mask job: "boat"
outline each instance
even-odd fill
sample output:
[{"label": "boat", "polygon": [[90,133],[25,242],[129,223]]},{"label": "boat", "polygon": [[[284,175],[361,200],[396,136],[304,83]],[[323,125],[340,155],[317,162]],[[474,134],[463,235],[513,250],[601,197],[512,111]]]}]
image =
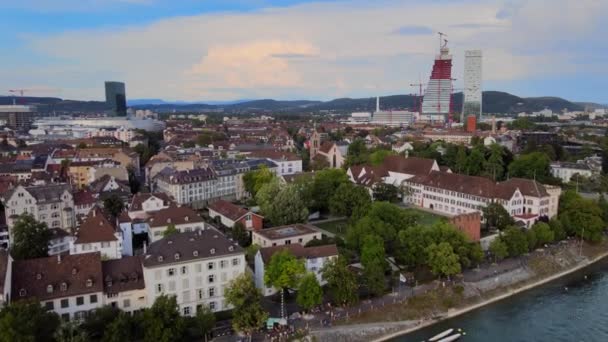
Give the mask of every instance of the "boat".
[{"label": "boat", "polygon": [[451,328],[436,335],[430,338],[428,341],[432,342],[437,341],[451,334],[451,333],[455,330]]},{"label": "boat", "polygon": [[437,342],[450,342],[458,340],[458,339],[463,335],[459,333],[452,335],[442,339]]}]

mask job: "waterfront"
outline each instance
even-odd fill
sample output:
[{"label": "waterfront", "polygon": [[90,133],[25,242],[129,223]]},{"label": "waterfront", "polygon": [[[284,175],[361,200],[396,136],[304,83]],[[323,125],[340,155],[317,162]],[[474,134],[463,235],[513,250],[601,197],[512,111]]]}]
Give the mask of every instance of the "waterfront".
[{"label": "waterfront", "polygon": [[608,260],[604,260],[585,269],[529,291],[429,327],[391,340],[393,342],[415,342],[422,341],[449,328],[463,328],[467,334],[461,341],[506,341],[512,342],[545,341],[608,341],[608,270]]}]

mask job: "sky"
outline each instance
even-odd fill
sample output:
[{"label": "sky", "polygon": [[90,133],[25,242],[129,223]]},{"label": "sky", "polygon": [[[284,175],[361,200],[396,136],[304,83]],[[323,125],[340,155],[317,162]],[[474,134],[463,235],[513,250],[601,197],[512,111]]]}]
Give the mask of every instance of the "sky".
[{"label": "sky", "polygon": [[328,100],[334,98],[416,93],[418,89],[409,85],[428,79],[439,44],[438,31],[446,34],[454,64],[455,92],[462,88],[464,50],[479,49],[483,51],[483,89],[505,91],[520,96],[557,96],[575,101],[608,102],[608,27],[602,19],[608,18],[608,1],[602,0],[355,0],[349,1],[253,0],[0,0],[0,95],[8,94],[9,89],[32,89],[27,95],[87,100],[104,100],[104,80],[125,81],[129,99],[154,98],[189,101],[221,101],[262,98]]}]

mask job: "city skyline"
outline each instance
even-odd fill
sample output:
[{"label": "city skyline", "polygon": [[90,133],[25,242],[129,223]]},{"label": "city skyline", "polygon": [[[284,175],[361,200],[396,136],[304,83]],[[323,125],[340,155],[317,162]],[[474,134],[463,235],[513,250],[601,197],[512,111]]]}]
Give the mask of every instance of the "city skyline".
[{"label": "city skyline", "polygon": [[606,93],[608,68],[601,59],[608,49],[608,43],[600,37],[608,30],[599,22],[608,12],[608,4],[595,1],[580,1],[574,4],[564,0],[548,1],[435,1],[422,4],[412,1],[379,1],[372,4],[361,1],[207,1],[203,3],[185,0],[176,5],[160,0],[56,1],[51,8],[47,2],[34,0],[0,5],[0,10],[9,14],[1,22],[0,43],[11,48],[0,57],[1,95],[14,88],[33,88],[32,96],[53,96],[75,99],[104,100],[103,80],[118,79],[129,85],[129,98],[160,98],[165,100],[212,101],[264,98],[287,99],[328,99],[342,97],[366,97],[381,94],[403,94],[418,93],[408,84],[429,78],[434,57],[438,52],[437,31],[446,32],[454,59],[455,89],[462,88],[464,50],[483,49],[484,90],[499,90],[522,96],[558,96],[574,101],[608,102]]}]

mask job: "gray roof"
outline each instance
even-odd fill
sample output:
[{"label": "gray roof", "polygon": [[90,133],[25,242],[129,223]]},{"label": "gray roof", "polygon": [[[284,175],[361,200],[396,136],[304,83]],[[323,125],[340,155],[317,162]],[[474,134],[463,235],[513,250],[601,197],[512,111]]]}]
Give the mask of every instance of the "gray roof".
[{"label": "gray roof", "polygon": [[243,254],[244,250],[235,242],[231,241],[218,231],[214,229],[206,229],[190,232],[176,233],[150,244],[143,262],[144,267],[152,267],[209,258]]},{"label": "gray roof", "polygon": [[[29,193],[37,200],[38,204],[48,203],[61,201],[61,195],[66,191],[70,194],[70,185],[63,183],[65,184],[59,184],[45,185],[25,187],[23,188]],[[9,199],[19,187],[12,189],[6,194],[5,198]]]}]

